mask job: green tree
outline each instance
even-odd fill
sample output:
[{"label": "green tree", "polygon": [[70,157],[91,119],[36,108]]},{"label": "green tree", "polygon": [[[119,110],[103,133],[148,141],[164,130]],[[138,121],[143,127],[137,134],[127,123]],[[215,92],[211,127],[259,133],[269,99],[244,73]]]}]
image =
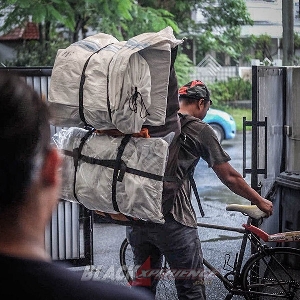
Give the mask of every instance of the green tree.
[{"label": "green tree", "polygon": [[[142,7],[134,0],[34,0],[0,0],[0,16],[5,17],[5,22],[0,31],[7,31],[17,26],[24,26],[24,23],[28,21],[30,16],[32,21],[39,24],[40,32],[40,37],[39,44],[29,43],[25,43],[18,49],[18,60],[12,63],[31,65],[49,65],[49,61],[54,62],[55,52],[60,46],[77,41],[81,35],[82,39],[86,36],[87,28],[113,35],[120,40],[123,40],[137,34],[147,31],[157,31],[167,26],[171,26],[178,33],[178,28],[176,24],[173,20],[173,16],[167,10]],[[38,55],[42,53],[45,55]]]},{"label": "green tree", "polygon": [[[295,50],[300,48],[300,35],[298,33],[294,33],[294,49],[295,47],[294,52]],[[300,65],[300,57],[295,55],[294,58],[294,65]]]},{"label": "green tree", "polygon": [[0,17],[4,18],[4,23],[0,30],[0,31],[7,32],[17,27],[22,28],[29,20],[35,23],[39,24],[39,41],[24,41],[23,44],[16,48],[18,58],[5,64],[10,65],[25,66],[44,65],[53,65],[54,59],[58,48],[66,46],[69,42],[69,39],[64,37],[64,28],[68,28],[68,30],[74,31],[76,23],[71,4],[67,1],[63,0],[55,0],[51,2],[46,0],[34,0],[30,1],[26,0],[0,0]]},{"label": "green tree", "polygon": [[258,60],[262,61],[266,58],[272,60],[272,55],[270,50],[272,45],[272,40],[271,36],[267,35],[268,34],[264,34],[257,37],[255,43],[255,58],[260,59]]},{"label": "green tree", "polygon": [[[48,51],[47,58],[54,54],[51,47],[56,47],[64,40],[71,43],[85,37],[88,28],[92,28],[98,32],[103,32],[111,34],[120,40],[125,40],[142,32],[157,31],[167,26],[171,26],[178,37],[185,37],[195,41],[197,52],[197,61],[203,58],[206,52],[213,50],[226,53],[237,59],[242,51],[242,45],[240,41],[240,26],[251,23],[243,0],[125,0],[0,0],[0,10],[5,17],[5,24],[0,30],[8,30],[18,25],[22,25],[31,15],[32,21],[40,24],[41,33],[39,51]],[[203,22],[195,23],[191,17],[198,9],[203,16]],[[23,53],[29,45],[25,44]]]},{"label": "green tree", "polygon": [[196,27],[196,32],[200,33],[194,36],[197,46],[201,51],[198,52],[197,61],[200,61],[206,53],[212,50],[222,53],[225,53],[235,60],[238,61],[241,57],[244,50],[243,39],[241,39],[241,25],[251,25],[252,21],[249,14],[244,0],[221,0],[217,6],[216,1],[209,1],[209,3],[203,4],[202,13],[206,21]]},{"label": "green tree", "polygon": [[[245,45],[243,41],[240,37],[241,29],[241,25],[252,25],[253,23],[247,10],[246,4],[244,0],[191,0],[187,1],[169,0],[138,0],[139,4],[143,6],[150,6],[156,8],[162,8],[167,10],[175,16],[175,20],[180,30],[180,36],[185,37],[194,41],[196,50],[196,63],[201,61],[206,54],[210,51],[225,53],[237,61],[243,54]],[[203,16],[198,23],[193,21],[192,16],[195,12]]]},{"label": "green tree", "polygon": [[23,26],[25,22],[29,21],[29,17],[34,22],[40,25],[40,41],[50,39],[51,26],[54,21],[56,27],[60,24],[71,29],[75,29],[75,20],[72,8],[69,2],[64,0],[56,0],[52,1],[44,0],[0,0],[0,17],[3,17],[5,21],[0,30],[4,31],[8,31],[17,26]]},{"label": "green tree", "polygon": [[180,53],[177,56],[175,63],[175,68],[177,76],[178,84],[180,86],[184,85],[185,84],[191,80],[192,67],[193,67],[192,61],[190,60],[186,54]]}]

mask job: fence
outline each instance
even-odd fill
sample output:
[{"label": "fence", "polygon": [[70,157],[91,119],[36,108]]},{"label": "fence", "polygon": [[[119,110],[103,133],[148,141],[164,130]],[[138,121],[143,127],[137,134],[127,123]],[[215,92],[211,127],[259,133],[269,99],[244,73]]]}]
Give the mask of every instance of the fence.
[{"label": "fence", "polygon": [[217,81],[225,81],[229,78],[232,77],[236,77],[240,75],[238,66],[233,66],[223,67],[217,62],[215,58],[210,55],[207,55],[198,65],[193,68],[191,76],[191,79],[199,79],[206,83],[211,83]]},{"label": "fence", "polygon": [[205,67],[199,67],[197,66],[192,69],[191,78],[192,79],[197,79],[201,80],[206,83],[212,83],[218,81],[224,81],[228,80],[228,78],[240,76],[239,69],[239,68],[234,66],[226,67],[215,68]]}]

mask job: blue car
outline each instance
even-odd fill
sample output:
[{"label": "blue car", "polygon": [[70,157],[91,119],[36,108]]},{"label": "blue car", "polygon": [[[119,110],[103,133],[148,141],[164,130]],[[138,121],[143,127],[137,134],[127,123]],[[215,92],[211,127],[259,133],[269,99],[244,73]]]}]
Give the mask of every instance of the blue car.
[{"label": "blue car", "polygon": [[211,108],[210,108],[207,113],[206,117],[202,120],[205,122],[211,125],[213,129],[214,129],[219,140],[221,142],[224,140],[234,139],[236,132],[236,125],[235,121],[231,115],[223,111]]}]

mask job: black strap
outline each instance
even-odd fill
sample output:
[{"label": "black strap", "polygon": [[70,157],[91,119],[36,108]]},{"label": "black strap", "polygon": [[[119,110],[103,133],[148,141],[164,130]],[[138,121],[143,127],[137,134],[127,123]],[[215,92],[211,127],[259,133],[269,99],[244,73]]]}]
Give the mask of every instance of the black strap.
[{"label": "black strap", "polygon": [[[201,204],[201,201],[197,188],[193,175],[194,175],[194,170],[199,160],[198,158],[190,167],[188,170],[188,174],[187,174],[192,188],[197,201],[200,212],[202,217],[204,217],[205,214]],[[197,121],[195,118],[188,118],[188,115],[182,115],[180,112],[179,115],[181,123],[181,129],[188,124],[192,122]],[[185,133],[181,132],[181,138],[184,144],[185,143],[186,143],[188,139],[186,138],[187,136]]]},{"label": "black strap", "polygon": [[104,216],[98,214],[98,217],[104,221],[107,222],[119,225],[132,226],[145,226],[153,224],[151,221],[146,221],[139,219],[135,219],[130,216],[126,215],[124,216],[129,220],[127,221],[113,219],[111,215],[108,213],[103,212]]},{"label": "black strap", "polygon": [[[93,55],[98,53],[105,48],[112,44],[113,43],[111,43],[107,45],[94,52],[89,56],[84,65],[81,76],[79,90],[79,115],[81,120],[84,124],[84,126],[88,127],[92,127],[92,126],[88,124],[85,118],[83,110],[83,85],[84,87],[86,77],[85,72],[88,64],[90,60]],[[109,100],[108,103],[109,112],[110,114]]]},{"label": "black strap", "polygon": [[110,105],[109,90],[109,75],[107,75],[107,107],[110,121],[112,121],[112,114]]},{"label": "black strap", "polygon": [[76,192],[76,186],[77,172],[79,161],[81,158],[81,153],[84,145],[87,140],[92,134],[95,130],[94,128],[91,128],[85,135],[81,140],[78,148],[73,149],[73,155],[74,171],[73,190],[73,194],[75,199],[80,203],[81,203],[78,199]]},{"label": "black strap", "polygon": [[199,195],[196,185],[193,175],[193,173],[190,173],[189,179],[195,196],[197,200],[198,206],[202,217],[204,217],[205,214],[201,204],[200,196]]},{"label": "black strap", "polygon": [[132,135],[130,134],[126,134],[121,141],[121,144],[119,145],[117,154],[116,159],[115,166],[113,174],[112,187],[112,198],[113,206],[115,211],[120,212],[116,199],[116,190],[117,182],[119,178],[119,174],[121,170],[122,166],[122,162],[121,158],[125,149],[126,146],[130,139]]},{"label": "black strap", "polygon": [[[173,176],[163,176],[132,168],[128,167],[124,162],[125,161],[121,160],[121,167],[119,172],[118,181],[120,181],[121,182],[123,178],[125,173],[128,173],[148,178],[153,180],[160,181],[178,182],[179,181],[177,177]],[[115,169],[116,165],[116,160],[104,160],[92,157],[86,156],[81,154],[79,159],[87,163],[100,165],[106,167],[110,168]],[[76,152],[78,151],[75,149],[73,149],[77,151],[74,151],[64,150],[64,154],[68,156],[74,157],[74,155],[78,156]]]},{"label": "black strap", "polygon": [[188,178],[197,201],[200,212],[202,217],[204,217],[205,214],[201,204],[201,201],[197,188],[193,175],[194,175],[194,171],[197,164],[199,160],[199,159],[195,161],[194,162],[191,166],[190,166],[186,175],[183,179],[182,177],[182,183],[186,177],[187,178]]}]

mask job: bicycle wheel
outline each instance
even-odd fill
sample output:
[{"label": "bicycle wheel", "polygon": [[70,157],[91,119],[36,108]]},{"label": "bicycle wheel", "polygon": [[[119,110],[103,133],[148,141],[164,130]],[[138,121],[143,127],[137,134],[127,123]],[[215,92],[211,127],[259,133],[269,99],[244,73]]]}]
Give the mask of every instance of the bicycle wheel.
[{"label": "bicycle wheel", "polygon": [[300,250],[286,247],[277,247],[273,248],[266,248],[260,253],[255,254],[246,262],[241,274],[243,289],[250,292],[244,297],[247,299],[273,299],[277,298],[286,299],[300,299]]},{"label": "bicycle wheel", "polygon": [[[155,300],[178,300],[174,277],[172,273],[167,264],[163,262],[163,266],[159,275],[156,275],[158,279],[158,282],[156,290],[156,295]],[[121,245],[119,259],[120,257],[120,263],[124,275],[129,284],[131,284],[134,277],[133,271],[134,269],[134,264],[133,253],[130,245],[126,237]]]},{"label": "bicycle wheel", "polygon": [[127,239],[128,238],[125,238],[120,247],[119,255],[120,263],[124,275],[128,283],[131,284],[133,279],[133,275],[129,269],[129,266],[133,266],[134,265],[133,254],[131,247]]}]

